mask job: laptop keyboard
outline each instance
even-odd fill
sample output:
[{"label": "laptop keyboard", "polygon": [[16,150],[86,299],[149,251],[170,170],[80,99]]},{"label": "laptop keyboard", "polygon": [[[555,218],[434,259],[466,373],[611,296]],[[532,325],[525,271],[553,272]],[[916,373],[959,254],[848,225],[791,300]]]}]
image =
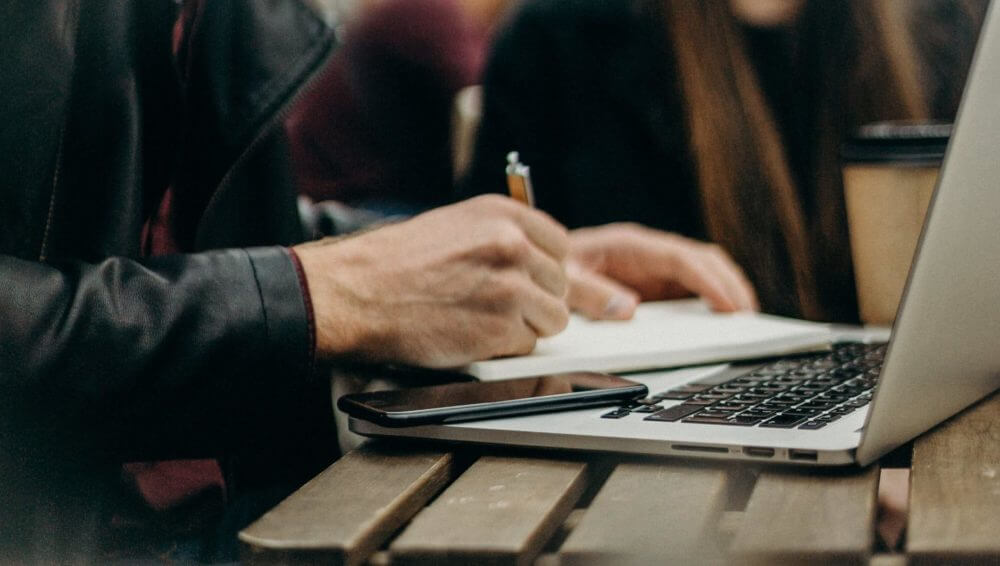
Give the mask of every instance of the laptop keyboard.
[{"label": "laptop keyboard", "polygon": [[[622,418],[631,414],[646,414],[644,421],[650,421],[817,430],[865,406],[870,402],[882,365],[887,344],[837,343],[830,352],[782,359],[759,366],[720,383],[707,378],[664,391],[604,414],[603,418]],[[679,404],[665,409],[661,401],[683,401]]]}]

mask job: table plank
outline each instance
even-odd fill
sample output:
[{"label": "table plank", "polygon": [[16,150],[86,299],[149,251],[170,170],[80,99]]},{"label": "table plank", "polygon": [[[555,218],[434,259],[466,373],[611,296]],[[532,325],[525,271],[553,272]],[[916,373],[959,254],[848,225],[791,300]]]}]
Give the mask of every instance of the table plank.
[{"label": "table plank", "polygon": [[875,465],[863,470],[769,470],[761,473],[747,506],[743,522],[736,534],[731,551],[743,561],[766,563],[810,563],[860,564],[869,562],[874,542],[874,527],[877,509],[876,499],[879,470]]},{"label": "table plank", "polygon": [[482,457],[475,463],[428,507],[416,516],[412,522],[389,547],[393,564],[529,564],[541,550],[546,541],[565,519],[585,488],[587,465],[580,462],[511,457]]},{"label": "table plank", "polygon": [[239,534],[243,547],[242,561],[252,563],[321,562],[350,565],[360,564],[450,481],[456,474],[453,455],[449,453],[402,449],[397,443],[388,448],[378,443],[368,443],[346,455]]},{"label": "table plank", "polygon": [[719,554],[705,546],[709,540],[710,526],[715,524],[726,502],[728,477],[724,469],[677,463],[658,462],[654,463],[622,463],[615,468],[559,551],[560,563],[566,565],[643,563],[701,563],[706,554]]},{"label": "table plank", "polygon": [[914,447],[911,482],[910,520],[906,548],[917,564],[960,563],[997,563],[1000,559],[1000,535],[997,530],[1000,520],[1000,394],[994,396],[962,413],[916,441]]}]

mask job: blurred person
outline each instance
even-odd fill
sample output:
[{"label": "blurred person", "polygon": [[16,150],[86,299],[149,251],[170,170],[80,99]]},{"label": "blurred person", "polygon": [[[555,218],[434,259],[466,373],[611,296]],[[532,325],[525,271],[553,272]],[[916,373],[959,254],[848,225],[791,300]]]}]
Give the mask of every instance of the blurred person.
[{"label": "blurred person", "polygon": [[[593,232],[631,232],[634,241],[670,239],[694,250],[702,240],[716,243],[716,262],[734,261],[747,275],[764,311],[819,320],[858,321],[840,175],[839,146],[858,125],[878,120],[952,119],[986,2],[860,2],[804,0],[630,0],[616,3],[596,0],[539,0],[526,3],[497,41],[484,81],[484,109],[472,168],[458,194],[504,191],[504,155],[514,149],[531,168],[538,205],[571,228],[595,227],[571,233],[571,272],[600,282],[619,297],[659,298],[677,293],[599,271],[605,265],[575,247]],[[924,37],[950,38],[929,61],[927,44],[915,49],[911,28]],[[632,257],[631,276],[640,276],[657,264],[648,257]],[[599,226],[611,222],[630,222],[638,225]],[[589,312],[600,316],[599,302]]]},{"label": "blurred person", "polygon": [[478,81],[486,51],[486,30],[455,0],[381,0],[364,4],[352,20],[342,25],[341,46],[320,75],[316,87],[309,90],[288,116],[286,123],[297,181],[303,194],[315,201],[333,200],[355,207],[387,214],[411,214],[450,201],[452,178],[450,126],[453,99],[459,90]]}]

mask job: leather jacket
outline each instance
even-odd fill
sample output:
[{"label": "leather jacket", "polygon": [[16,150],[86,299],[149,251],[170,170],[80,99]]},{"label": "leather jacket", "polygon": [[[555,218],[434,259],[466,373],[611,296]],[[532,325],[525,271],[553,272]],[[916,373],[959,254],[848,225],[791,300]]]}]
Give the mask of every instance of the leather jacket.
[{"label": "leather jacket", "polygon": [[[305,5],[292,1],[209,0],[196,6],[187,42],[178,50],[174,28],[179,8],[173,0],[13,0],[0,21],[0,323],[0,510],[0,560],[91,560],[100,555],[122,461],[216,457],[225,462],[229,487],[249,491],[280,481],[299,481],[317,461],[332,457],[332,422],[328,382],[312,372],[312,335],[302,282],[287,246],[303,239],[280,126],[281,112],[333,49],[332,35]],[[146,258],[142,245],[145,230],[170,187],[178,254]]]}]

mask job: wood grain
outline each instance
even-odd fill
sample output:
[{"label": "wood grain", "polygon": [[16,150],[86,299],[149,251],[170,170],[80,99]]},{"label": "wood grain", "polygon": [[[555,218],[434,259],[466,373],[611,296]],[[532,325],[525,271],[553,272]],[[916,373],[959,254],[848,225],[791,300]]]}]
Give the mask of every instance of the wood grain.
[{"label": "wood grain", "polygon": [[712,529],[726,501],[727,475],[723,469],[671,463],[622,463],[613,471],[559,551],[560,560],[563,565],[614,564],[702,563],[707,555],[717,555]]},{"label": "wood grain", "polygon": [[326,563],[351,565],[360,564],[454,477],[454,458],[450,453],[406,450],[395,444],[391,448],[375,443],[369,443],[346,455],[239,534],[243,546],[242,561],[250,563]]},{"label": "wood grain", "polygon": [[861,564],[869,561],[873,549],[878,477],[878,468],[873,466],[863,470],[778,470],[762,472],[748,503],[742,524],[736,533],[731,552],[740,562],[763,563],[810,563]]},{"label": "wood grain", "polygon": [[539,553],[546,541],[564,521],[586,485],[586,465],[579,462],[510,457],[482,457],[475,463],[428,507],[415,517],[413,521],[389,547],[394,564],[530,564]]},{"label": "wood grain", "polygon": [[907,549],[916,564],[938,564],[943,562],[961,564],[1000,563],[1000,395],[995,395],[987,400],[960,414],[915,442],[911,477],[910,519],[907,542]]}]

